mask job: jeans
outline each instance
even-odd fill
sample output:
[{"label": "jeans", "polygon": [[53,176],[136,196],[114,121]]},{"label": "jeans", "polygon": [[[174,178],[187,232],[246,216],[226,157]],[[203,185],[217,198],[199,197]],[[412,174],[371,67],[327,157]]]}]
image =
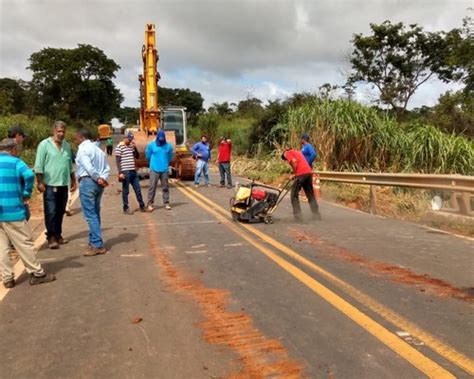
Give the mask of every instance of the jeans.
[{"label": "jeans", "polygon": [[111,146],[107,145],[106,147],[107,155],[110,156],[112,155],[113,150],[113,146]]},{"label": "jeans", "polygon": [[227,177],[227,180],[228,186],[232,186],[232,179],[230,169],[230,162],[221,162],[223,163],[219,163],[220,180],[220,184],[223,185],[225,185],[225,177]]},{"label": "jeans", "polygon": [[319,208],[316,200],[314,194],[312,183],[312,174],[304,174],[306,175],[297,176],[292,187],[291,192],[291,201],[293,209],[294,216],[297,218],[301,218],[301,213],[302,215],[299,199],[299,193],[302,188],[305,193],[309,203],[311,210],[313,214],[319,214]]},{"label": "jeans", "polygon": [[138,175],[136,170],[128,170],[123,172],[125,177],[122,183],[122,193],[123,209],[124,211],[129,209],[128,194],[129,196],[129,185],[132,185],[134,191],[139,204],[140,208],[144,208],[145,206],[142,196],[140,184]]},{"label": "jeans", "polygon": [[147,205],[149,206],[154,204],[154,202],[158,181],[162,182],[161,183],[163,197],[163,201],[164,205],[169,204],[169,186],[168,179],[169,175],[168,172],[159,173],[152,170],[150,170],[150,181],[148,193],[148,198]]},{"label": "jeans", "polygon": [[44,213],[45,217],[46,233],[48,240],[53,237],[59,239],[62,235],[62,225],[68,197],[68,186],[59,186],[57,187],[45,185],[45,192],[43,193]]},{"label": "jeans", "polygon": [[204,174],[205,182],[206,186],[207,185],[209,184],[208,167],[208,162],[200,159],[198,159],[197,162],[195,176],[195,184],[199,186],[201,175],[202,174]]},{"label": "jeans", "polygon": [[102,248],[103,244],[101,227],[100,204],[102,195],[104,191],[104,188],[98,185],[95,181],[88,177],[81,179],[79,185],[79,193],[81,205],[85,219],[89,227],[89,244],[94,247],[98,248]]}]

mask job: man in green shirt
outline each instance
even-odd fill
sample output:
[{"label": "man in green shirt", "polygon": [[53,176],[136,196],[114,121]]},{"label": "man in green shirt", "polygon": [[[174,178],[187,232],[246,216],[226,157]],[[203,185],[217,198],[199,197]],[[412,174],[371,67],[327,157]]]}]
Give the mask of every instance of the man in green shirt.
[{"label": "man in green shirt", "polygon": [[68,197],[68,191],[69,185],[72,192],[76,191],[76,181],[72,166],[72,155],[69,143],[65,141],[66,124],[61,121],[56,121],[53,125],[53,136],[45,139],[38,145],[35,164],[34,168],[39,192],[43,193],[44,212],[46,228],[46,233],[50,249],[57,249],[60,245],[69,242],[62,237],[62,224]]},{"label": "man in green shirt", "polygon": [[109,137],[106,141],[106,148],[107,154],[108,156],[112,156],[113,148],[113,141],[112,137]]}]

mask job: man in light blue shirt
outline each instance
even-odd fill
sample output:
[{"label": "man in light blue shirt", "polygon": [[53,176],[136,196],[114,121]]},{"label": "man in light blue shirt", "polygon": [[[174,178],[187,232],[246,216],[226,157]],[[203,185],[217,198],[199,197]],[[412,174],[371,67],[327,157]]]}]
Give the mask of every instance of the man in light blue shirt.
[{"label": "man in light blue shirt", "polygon": [[89,246],[83,256],[94,256],[98,254],[105,254],[107,251],[104,246],[101,228],[100,205],[101,198],[105,188],[108,184],[107,180],[110,174],[110,167],[107,161],[105,153],[90,140],[90,132],[86,129],[82,129],[76,132],[75,138],[76,142],[79,146],[76,158],[76,176],[79,182],[79,195],[84,216],[89,226]]}]

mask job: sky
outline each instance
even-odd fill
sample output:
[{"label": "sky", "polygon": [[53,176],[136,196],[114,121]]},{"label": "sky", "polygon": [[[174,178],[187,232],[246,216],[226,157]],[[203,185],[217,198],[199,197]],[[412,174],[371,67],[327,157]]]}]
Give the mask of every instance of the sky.
[{"label": "sky", "polygon": [[[80,43],[90,44],[101,49],[121,66],[115,81],[125,98],[123,105],[138,107],[138,75],[141,71],[141,48],[143,44],[145,25],[152,22],[156,25],[161,79],[158,85],[174,88],[189,88],[203,94],[206,108],[214,102],[237,102],[250,96],[264,100],[283,98],[295,92],[315,92],[323,83],[343,84],[350,65],[347,58],[351,50],[350,40],[355,33],[369,34],[371,23],[380,23],[386,20],[408,24],[416,23],[428,31],[449,30],[462,25],[462,19],[472,12],[473,1],[455,0],[292,0],[238,0],[0,0],[0,77],[29,80],[32,72],[27,69],[29,55],[45,47],[74,48]],[[440,94],[453,87],[433,79],[421,87],[410,103],[410,108],[435,104]],[[357,98],[364,103],[373,100],[374,94],[365,88],[357,92]]]}]

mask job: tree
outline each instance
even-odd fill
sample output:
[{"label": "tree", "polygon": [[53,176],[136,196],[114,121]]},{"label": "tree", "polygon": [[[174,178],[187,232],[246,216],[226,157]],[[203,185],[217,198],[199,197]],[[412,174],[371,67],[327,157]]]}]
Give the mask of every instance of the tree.
[{"label": "tree", "polygon": [[160,106],[168,106],[172,105],[177,106],[184,106],[193,118],[203,111],[202,107],[204,100],[202,96],[199,92],[193,91],[187,88],[185,89],[178,88],[172,89],[173,88],[158,87],[158,101]]},{"label": "tree", "polygon": [[474,137],[474,97],[465,91],[461,90],[454,93],[449,91],[440,96],[438,104],[433,109],[433,113],[427,118],[431,123],[437,127],[449,133],[463,134],[472,138]]},{"label": "tree", "polygon": [[352,72],[349,78],[349,83],[367,82],[372,84],[379,90],[381,103],[391,106],[400,117],[405,111],[409,101],[417,89],[435,75],[444,80],[449,80],[453,78],[453,73],[452,69],[443,58],[447,47],[447,42],[443,33],[432,33],[424,32],[422,28],[414,24],[407,28],[401,23],[393,24],[388,20],[379,25],[370,23],[372,34],[368,36],[357,34],[352,38],[353,48],[351,59]]},{"label": "tree", "polygon": [[120,67],[115,61],[107,57],[103,51],[90,45],[79,44],[77,48],[72,49],[52,48],[45,48],[31,55],[29,69],[33,71],[32,88],[38,95],[38,107],[43,114],[53,117],[64,114],[73,119],[95,120],[99,122],[104,122],[108,120],[118,111],[123,98],[121,94],[112,81],[115,77],[115,73]]},{"label": "tree", "polygon": [[453,70],[453,77],[455,80],[462,81],[465,85],[464,91],[471,94],[472,97],[474,93],[474,20],[470,17],[463,18],[463,27],[454,29],[448,32],[445,37],[447,46],[446,52],[444,58],[447,64]]},{"label": "tree", "polygon": [[118,113],[117,117],[119,121],[127,125],[128,124],[135,124],[139,118],[139,108],[127,107],[121,107]]},{"label": "tree", "polygon": [[25,108],[26,99],[27,95],[26,94],[27,90],[26,87],[27,83],[23,81],[19,80],[18,81],[10,78],[0,78],[0,114],[18,114],[23,112]]},{"label": "tree", "polygon": [[240,101],[237,106],[237,109],[240,114],[244,116],[251,117],[258,117],[262,112],[263,111],[262,102],[260,99],[254,97],[250,98],[250,97],[245,100]]},{"label": "tree", "polygon": [[225,116],[230,114],[232,113],[232,109],[230,107],[228,101],[221,103],[213,103],[211,107],[209,108],[209,112],[215,112],[219,115],[221,116]]}]

